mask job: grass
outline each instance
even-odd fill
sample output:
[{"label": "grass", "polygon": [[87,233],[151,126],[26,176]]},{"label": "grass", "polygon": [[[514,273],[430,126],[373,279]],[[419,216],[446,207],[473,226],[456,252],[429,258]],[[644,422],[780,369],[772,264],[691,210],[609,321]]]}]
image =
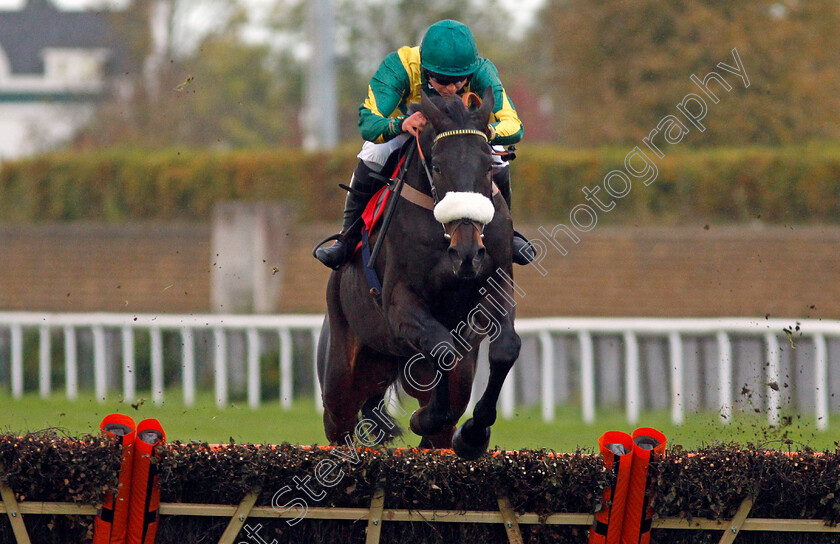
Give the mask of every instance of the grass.
[{"label": "grass", "polygon": [[[0,393],[0,431],[18,433],[54,428],[72,436],[97,432],[100,421],[107,414],[118,412],[129,415],[138,422],[146,418],[158,418],[163,425],[169,441],[206,441],[212,443],[228,442],[231,438],[238,443],[274,443],[325,444],[321,416],[315,411],[313,398],[298,399],[288,411],[282,410],[277,401],[266,403],[256,410],[249,409],[244,401],[232,403],[223,410],[218,409],[210,392],[199,393],[195,407],[185,407],[178,391],[167,391],[165,404],[158,406],[142,398],[132,405],[114,396],[101,404],[90,394],[81,394],[79,400],[71,401],[57,394],[43,400],[34,392],[16,400],[7,392]],[[797,450],[807,446],[816,450],[835,449],[840,416],[834,415],[827,431],[817,431],[811,415],[790,416],[784,425],[776,428],[767,427],[763,414],[735,413],[731,425],[721,425],[715,413],[689,414],[682,426],[674,426],[667,411],[643,413],[637,425],[628,423],[621,409],[600,410],[595,423],[589,426],[581,421],[579,409],[573,406],[557,407],[554,423],[543,423],[539,407],[520,409],[512,420],[499,419],[493,427],[491,444],[507,450],[545,448],[561,451],[573,451],[578,448],[595,450],[599,436],[609,430],[631,431],[638,426],[654,427],[666,434],[670,445],[681,445],[688,449],[696,449],[716,441],[752,444],[771,449]],[[420,439],[407,430],[405,436],[393,444],[399,447],[417,445]],[[403,408],[410,413],[416,406],[414,399],[403,399]],[[400,422],[407,429],[407,416]]]}]

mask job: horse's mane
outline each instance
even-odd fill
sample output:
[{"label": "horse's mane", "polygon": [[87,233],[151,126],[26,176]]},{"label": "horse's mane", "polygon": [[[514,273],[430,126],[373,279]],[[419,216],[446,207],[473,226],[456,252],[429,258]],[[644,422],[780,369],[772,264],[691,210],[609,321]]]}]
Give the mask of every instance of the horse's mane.
[{"label": "horse's mane", "polygon": [[[458,127],[465,127],[472,123],[471,113],[464,104],[460,96],[445,97],[443,96],[430,96],[428,97],[439,110]],[[421,103],[412,103],[409,107],[409,115],[417,111],[421,110]]]}]

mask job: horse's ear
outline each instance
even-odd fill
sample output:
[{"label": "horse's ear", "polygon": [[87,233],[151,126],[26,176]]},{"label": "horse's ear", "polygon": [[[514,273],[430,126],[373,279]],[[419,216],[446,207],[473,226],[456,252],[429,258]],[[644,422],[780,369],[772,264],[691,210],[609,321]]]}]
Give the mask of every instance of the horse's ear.
[{"label": "horse's ear", "polygon": [[482,126],[488,124],[495,105],[495,98],[492,86],[488,86],[484,91],[482,97],[482,102],[481,107],[476,111],[477,117]]},{"label": "horse's ear", "polygon": [[444,119],[444,115],[433,102],[425,93],[421,93],[421,111],[436,130],[440,127]]}]

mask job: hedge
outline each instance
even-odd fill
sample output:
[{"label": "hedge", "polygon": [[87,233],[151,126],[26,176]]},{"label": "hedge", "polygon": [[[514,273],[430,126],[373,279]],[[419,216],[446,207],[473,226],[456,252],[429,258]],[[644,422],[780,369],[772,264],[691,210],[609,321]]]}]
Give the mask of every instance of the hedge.
[{"label": "hedge", "polygon": [[[157,220],[208,221],[214,202],[229,200],[282,200],[292,204],[300,221],[338,221],[345,193],[336,186],[349,180],[356,161],[356,147],[345,146],[331,152],[307,153],[297,150],[255,151],[215,151],[169,150],[165,151],[113,150],[85,153],[59,153],[3,163],[0,173],[0,221],[16,223],[91,220],[114,222]],[[779,223],[836,223],[840,218],[840,147],[822,145],[781,148],[752,148],[672,151],[661,160],[639,143],[659,172],[648,187],[633,177],[624,197],[616,199],[607,195],[603,180],[610,171],[626,169],[624,161],[629,149],[579,150],[521,144],[513,169],[514,219],[568,221],[569,212],[578,204],[588,204],[602,222],[622,221],[672,224],[689,221],[740,222],[758,220]],[[594,200],[587,203],[582,188],[601,186],[596,196],[610,211],[599,210]],[[617,177],[612,184],[613,192],[625,190]]]},{"label": "hedge", "polygon": [[[612,484],[612,474],[604,468],[600,457],[581,451],[562,455],[546,451],[492,452],[476,461],[463,461],[448,451],[360,449],[356,459],[338,462],[345,475],[317,501],[305,499],[310,507],[369,507],[374,488],[381,487],[385,490],[385,509],[497,510],[496,494],[506,495],[518,513],[591,513],[599,508],[603,488]],[[730,520],[744,497],[756,497],[750,518],[815,519],[834,525],[840,520],[840,451],[784,453],[717,444],[693,453],[674,446],[651,465],[652,506],[657,516]],[[303,494],[295,490],[295,478],[311,479],[319,460],[338,458],[333,451],[284,444],[277,446],[240,444],[212,447],[207,444],[175,442],[160,450],[161,498],[164,503],[237,504],[255,484],[262,488],[256,505],[271,505],[273,494],[287,486],[293,490],[276,504],[282,505]],[[98,505],[105,491],[114,489],[120,454],[116,444],[97,438],[70,439],[44,433],[22,436],[0,435],[0,457],[10,488],[24,501],[59,501]],[[395,522],[383,524],[382,542],[506,542],[502,526],[456,523],[417,523]],[[283,520],[262,520],[264,538],[287,542],[363,542],[366,523],[305,519],[292,527]],[[217,542],[229,519],[162,516],[157,544]],[[90,541],[92,517],[28,515],[24,521],[36,542],[83,542]],[[585,527],[521,526],[526,543],[586,543]],[[837,535],[742,532],[736,540],[744,544],[837,542]],[[675,543],[718,542],[720,531],[653,529],[653,541]],[[0,519],[0,542],[13,542],[8,520]],[[311,489],[322,491],[314,482]]]}]

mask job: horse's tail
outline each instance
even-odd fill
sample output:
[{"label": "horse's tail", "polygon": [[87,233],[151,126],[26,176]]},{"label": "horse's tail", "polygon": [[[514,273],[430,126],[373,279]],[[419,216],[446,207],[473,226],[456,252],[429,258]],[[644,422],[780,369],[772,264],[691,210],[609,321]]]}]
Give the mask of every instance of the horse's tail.
[{"label": "horse's tail", "polygon": [[[371,433],[371,438],[378,437],[382,437],[375,442],[377,445],[389,443],[397,437],[402,436],[403,430],[398,423],[390,414],[388,410],[389,404],[385,399],[385,392],[371,397],[364,403],[361,412],[363,418],[373,421],[376,426]],[[401,411],[398,399],[397,401],[397,410]]]}]

